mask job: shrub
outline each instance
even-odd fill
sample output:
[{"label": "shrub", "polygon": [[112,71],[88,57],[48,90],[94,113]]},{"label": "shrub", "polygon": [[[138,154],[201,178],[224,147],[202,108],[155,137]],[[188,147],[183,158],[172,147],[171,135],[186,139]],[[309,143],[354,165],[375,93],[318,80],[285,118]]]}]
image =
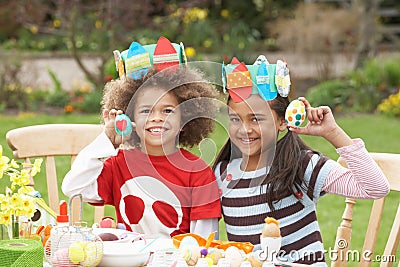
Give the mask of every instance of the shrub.
[{"label": "shrub", "polygon": [[341,110],[346,108],[350,106],[351,102],[352,89],[348,82],[339,80],[329,80],[331,81],[326,81],[319,84],[309,89],[305,97],[311,102],[313,106],[327,105],[333,110]]},{"label": "shrub", "polygon": [[53,82],[54,87],[52,92],[48,92],[50,93],[45,97],[45,103],[50,106],[59,107],[63,107],[67,105],[70,101],[70,97],[68,93],[62,89],[61,81],[57,78],[55,73],[49,69],[48,68],[48,72]]},{"label": "shrub", "polygon": [[101,90],[94,90],[86,95],[85,95],[84,99],[82,103],[82,110],[83,112],[92,113],[99,113],[101,108],[102,92]]},{"label": "shrub", "polygon": [[21,60],[18,54],[14,53],[8,54],[3,54],[0,63],[0,104],[3,111],[9,108],[18,108],[18,110],[22,111],[26,109],[28,104],[28,98],[26,88],[21,81],[22,69],[22,65]]},{"label": "shrub", "polygon": [[47,106],[59,107],[63,107],[69,103],[70,102],[70,98],[69,94],[65,91],[53,91],[55,92],[51,92],[46,96],[45,100],[45,104],[49,105]]},{"label": "shrub", "polygon": [[400,84],[400,65],[397,63],[400,61],[400,57],[399,56],[388,59],[380,58],[375,58],[366,62],[367,63],[363,67],[348,73],[349,82],[354,88],[354,109],[358,111],[366,111],[371,112],[375,110],[381,101],[397,91],[397,88]]},{"label": "shrub", "polygon": [[104,67],[104,77],[110,76],[113,79],[115,79],[119,77],[119,75],[116,69],[115,61],[114,58],[111,58],[111,59],[107,61]]}]

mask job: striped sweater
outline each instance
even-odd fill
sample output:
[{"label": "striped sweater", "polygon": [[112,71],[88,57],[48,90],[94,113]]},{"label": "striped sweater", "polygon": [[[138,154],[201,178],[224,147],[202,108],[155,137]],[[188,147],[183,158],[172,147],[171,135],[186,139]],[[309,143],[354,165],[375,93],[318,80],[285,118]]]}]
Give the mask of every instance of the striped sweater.
[{"label": "striped sweater", "polygon": [[[316,201],[325,193],[333,193],[345,196],[360,198],[379,198],[387,194],[389,190],[387,182],[382,172],[369,156],[362,141],[357,139],[352,146],[336,150],[345,158],[351,169],[342,168],[337,162],[309,151],[304,158],[306,168],[304,178],[305,188],[302,198],[298,199],[293,195],[288,195],[274,203],[275,210],[271,211],[266,201],[265,195],[267,190],[265,178],[267,167],[253,171],[245,172],[240,169],[242,159],[234,159],[227,166],[222,176],[220,164],[216,167],[215,171],[221,194],[221,200],[228,239],[232,241],[248,241],[256,245],[260,243],[260,236],[264,223],[264,219],[268,216],[276,218],[280,223],[282,239],[282,246],[278,256],[281,260],[309,264],[316,263],[320,266],[326,266],[324,255],[324,249],[316,214]],[[357,169],[352,171],[352,166]]]}]

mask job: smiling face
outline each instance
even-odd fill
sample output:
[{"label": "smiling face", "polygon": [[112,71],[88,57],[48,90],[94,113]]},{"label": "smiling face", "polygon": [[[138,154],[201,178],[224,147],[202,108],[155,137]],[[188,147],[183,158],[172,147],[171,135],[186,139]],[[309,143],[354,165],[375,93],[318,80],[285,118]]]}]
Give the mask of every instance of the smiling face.
[{"label": "smiling face", "polygon": [[144,153],[151,155],[167,155],[173,153],[177,150],[176,141],[181,129],[181,114],[178,101],[174,94],[157,88],[146,88],[146,89],[139,91],[135,102],[134,113],[134,121],[136,125],[136,132],[140,139],[141,149]]},{"label": "smiling face", "polygon": [[268,157],[268,152],[275,147],[278,132],[285,130],[286,124],[283,119],[278,118],[276,112],[270,109],[268,103],[259,96],[254,94],[244,101],[237,103],[231,100],[229,102],[229,133],[231,141],[240,149],[243,157],[243,161],[246,166],[242,166],[242,169],[247,170],[254,170],[259,168],[266,164]]}]

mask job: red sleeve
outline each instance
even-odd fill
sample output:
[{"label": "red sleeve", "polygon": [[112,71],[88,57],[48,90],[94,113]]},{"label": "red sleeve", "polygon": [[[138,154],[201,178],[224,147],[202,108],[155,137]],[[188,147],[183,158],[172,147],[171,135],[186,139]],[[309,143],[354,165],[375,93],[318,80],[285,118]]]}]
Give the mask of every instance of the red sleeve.
[{"label": "red sleeve", "polygon": [[202,170],[197,172],[193,172],[191,176],[192,198],[192,205],[191,209],[190,220],[196,220],[212,218],[221,218],[221,210],[218,187],[216,179],[214,174],[211,168],[207,166],[206,168]]},{"label": "red sleeve", "polygon": [[97,179],[98,187],[98,193],[100,197],[104,200],[104,204],[113,205],[114,205],[113,192],[113,186],[112,188],[113,180],[113,167],[115,163],[116,165],[116,160],[115,162],[116,157],[111,157],[104,162],[102,171]]}]

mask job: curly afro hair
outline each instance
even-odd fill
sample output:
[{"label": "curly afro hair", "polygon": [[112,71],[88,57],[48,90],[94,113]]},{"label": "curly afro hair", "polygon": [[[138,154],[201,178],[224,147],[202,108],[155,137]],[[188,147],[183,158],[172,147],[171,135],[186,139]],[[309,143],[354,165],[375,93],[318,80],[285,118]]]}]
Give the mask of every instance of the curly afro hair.
[{"label": "curly afro hair", "polygon": [[[129,78],[113,80],[107,83],[104,89],[102,103],[102,109],[112,109],[123,110],[132,120],[136,103],[137,92],[140,90],[146,90],[146,88],[156,88],[164,90],[175,95],[180,106],[182,116],[181,121],[183,122],[182,129],[179,135],[179,145],[187,147],[192,147],[208,136],[214,129],[214,122],[217,108],[216,99],[218,95],[217,91],[213,84],[206,80],[200,71],[181,65],[178,67],[158,72],[151,70],[144,76],[141,79],[135,80]],[[137,147],[140,142],[139,137],[134,133],[128,143]]]}]

